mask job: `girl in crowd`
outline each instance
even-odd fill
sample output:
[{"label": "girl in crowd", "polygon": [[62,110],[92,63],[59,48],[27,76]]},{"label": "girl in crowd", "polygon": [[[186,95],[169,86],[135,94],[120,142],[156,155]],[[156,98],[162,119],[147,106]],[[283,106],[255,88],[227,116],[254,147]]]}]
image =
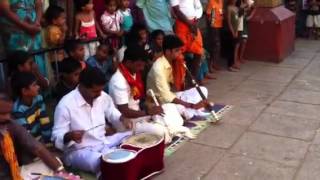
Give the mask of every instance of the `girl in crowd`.
[{"label": "girl in crowd", "polygon": [[117,1],[115,0],[107,0],[106,5],[106,10],[102,16],[101,17],[101,23],[103,27],[104,32],[108,34],[109,37],[108,38],[112,48],[115,49],[117,49],[121,47],[121,39],[124,33],[123,29],[121,28],[121,24],[123,21],[122,15],[121,14],[119,10],[118,12],[118,8]]},{"label": "girl in crowd", "polygon": [[[95,13],[94,13],[92,0],[76,0],[75,6],[76,4],[77,8],[77,13],[75,19],[75,29],[74,27],[75,32],[74,32],[76,37],[85,40],[91,40],[97,38],[97,34],[98,32],[100,36],[104,38],[105,36],[101,30],[101,29],[98,23],[96,23],[95,18]],[[99,45],[97,41],[93,42],[91,42],[86,46],[85,47],[85,59],[86,59],[95,53],[96,51],[97,46]]]},{"label": "girl in crowd", "polygon": [[129,9],[130,1],[128,0],[121,0],[121,2],[119,10],[122,16],[123,20],[123,21],[121,26],[125,33],[129,32],[133,24],[133,19],[130,8]]}]

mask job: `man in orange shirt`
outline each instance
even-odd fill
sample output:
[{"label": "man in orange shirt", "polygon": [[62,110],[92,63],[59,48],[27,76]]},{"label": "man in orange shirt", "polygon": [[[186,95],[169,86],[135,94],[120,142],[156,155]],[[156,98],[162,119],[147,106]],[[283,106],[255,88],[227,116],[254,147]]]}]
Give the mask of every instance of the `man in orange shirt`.
[{"label": "man in orange shirt", "polygon": [[208,21],[210,32],[209,30],[210,36],[210,45],[211,49],[210,50],[209,71],[213,73],[213,70],[220,70],[220,69],[217,64],[217,62],[220,57],[220,46],[221,42],[220,37],[220,30],[222,29],[223,25],[223,0],[209,0],[206,10],[206,13]]}]

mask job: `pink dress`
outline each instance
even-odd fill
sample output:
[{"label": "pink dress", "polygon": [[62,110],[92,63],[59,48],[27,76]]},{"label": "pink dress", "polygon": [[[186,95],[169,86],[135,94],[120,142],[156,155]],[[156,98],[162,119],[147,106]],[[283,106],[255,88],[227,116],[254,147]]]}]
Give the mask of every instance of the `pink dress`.
[{"label": "pink dress", "polygon": [[[79,34],[81,38],[82,39],[87,40],[91,40],[97,38],[97,33],[95,24],[95,20],[94,19],[90,20],[92,21],[86,22],[81,21],[81,24],[79,30]],[[96,51],[96,50],[99,45],[98,41],[95,41],[85,44],[85,60],[94,55],[95,55]]]},{"label": "pink dress", "polygon": [[[123,18],[120,12],[121,11],[117,11],[113,14],[111,14],[106,11],[105,11],[103,15],[101,17],[101,21],[102,27],[106,30],[116,31],[120,31],[121,29],[121,23],[123,22]],[[114,35],[108,37],[109,43],[110,43],[112,48],[118,49],[121,45],[121,38]]]},{"label": "pink dress", "polygon": [[79,33],[80,37],[82,37],[86,40],[90,40],[96,38],[97,36],[96,27],[94,19],[93,19],[89,22],[85,22],[81,21],[80,30],[79,28]]}]

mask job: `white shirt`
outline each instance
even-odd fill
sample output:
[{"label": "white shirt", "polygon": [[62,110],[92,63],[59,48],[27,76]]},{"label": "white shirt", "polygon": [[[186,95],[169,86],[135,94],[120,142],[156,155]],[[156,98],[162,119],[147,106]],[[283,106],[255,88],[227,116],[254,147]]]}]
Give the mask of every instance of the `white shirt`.
[{"label": "white shirt", "polygon": [[72,149],[77,149],[85,147],[94,146],[104,144],[110,144],[112,143],[105,134],[105,130],[106,118],[110,123],[114,122],[119,121],[121,114],[115,107],[112,100],[110,96],[103,92],[102,92],[100,96],[94,100],[92,106],[87,103],[82,96],[77,88],[63,97],[57,106],[55,110],[54,117],[54,125],[52,134],[52,138],[57,148],[64,150],[67,146],[63,143],[64,135],[68,132],[78,130],[87,130],[91,128],[97,127],[85,133],[80,144],[78,144],[72,141],[68,146]]},{"label": "white shirt", "polygon": [[193,18],[200,19],[203,13],[203,9],[200,0],[170,0],[170,3],[172,7],[177,6],[179,6],[180,11],[190,20],[191,20],[195,19]]},{"label": "white shirt", "polygon": [[101,21],[102,27],[106,30],[116,31],[120,31],[121,29],[121,27],[120,26],[123,21],[123,17],[119,10],[114,13],[115,14],[109,14],[106,10],[104,13],[101,17]]},{"label": "white shirt", "polygon": [[119,69],[118,69],[114,75],[111,78],[109,82],[109,93],[110,95],[113,99],[116,105],[119,105],[128,104],[128,107],[133,110],[137,110],[136,111],[140,110],[139,103],[141,101],[137,100],[134,100],[134,99],[131,93],[131,89],[130,86],[125,78]]}]

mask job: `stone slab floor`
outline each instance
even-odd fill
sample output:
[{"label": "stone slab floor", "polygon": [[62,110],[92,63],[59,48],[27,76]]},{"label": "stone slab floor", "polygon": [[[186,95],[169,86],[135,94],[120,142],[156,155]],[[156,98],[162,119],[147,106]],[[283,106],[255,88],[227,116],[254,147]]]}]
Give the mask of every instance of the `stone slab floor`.
[{"label": "stone slab floor", "polygon": [[313,41],[298,39],[296,43],[296,50],[286,59],[282,63],[278,64],[251,61],[242,66],[241,71],[237,73],[222,71],[217,74],[218,79],[209,82],[208,87],[211,99],[218,103],[224,103],[234,105],[233,111],[226,115],[220,125],[210,127],[200,134],[197,139],[186,143],[172,156],[165,160],[166,167],[165,172],[153,179],[162,180],[283,180],[320,180],[320,129],[320,83],[320,41]]}]

